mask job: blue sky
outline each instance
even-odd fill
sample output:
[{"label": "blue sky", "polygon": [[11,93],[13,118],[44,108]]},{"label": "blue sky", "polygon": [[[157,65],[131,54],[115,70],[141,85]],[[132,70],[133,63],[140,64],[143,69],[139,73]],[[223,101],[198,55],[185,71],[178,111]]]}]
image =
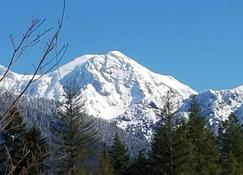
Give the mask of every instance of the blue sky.
[{"label": "blue sky", "polygon": [[[120,1],[108,0],[67,0],[67,7],[65,19],[65,25],[62,34],[61,43],[69,42],[69,48],[61,64],[63,64],[80,55],[88,53],[105,53],[111,50],[119,50],[155,72],[162,74],[169,74],[186,84],[199,91],[202,91],[210,88],[215,89],[231,88],[243,84],[243,0],[182,0],[124,0]],[[62,4],[62,0],[43,0],[39,1],[27,0],[16,1],[16,0],[1,1],[0,10],[0,64],[6,65],[9,57],[10,49],[10,45],[8,39],[8,34],[12,33],[17,36],[21,34],[29,23],[33,15],[47,18],[47,24],[52,25],[56,23]],[[31,68],[28,64],[22,65],[20,64],[13,69],[18,72],[28,72]],[[34,62],[32,55],[38,54],[34,52],[24,58],[30,65]]]}]

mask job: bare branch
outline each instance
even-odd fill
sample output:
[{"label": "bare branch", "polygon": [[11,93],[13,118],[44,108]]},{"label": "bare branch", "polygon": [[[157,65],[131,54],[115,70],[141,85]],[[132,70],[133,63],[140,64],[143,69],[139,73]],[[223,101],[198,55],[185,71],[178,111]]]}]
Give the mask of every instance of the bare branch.
[{"label": "bare branch", "polygon": [[11,175],[14,174],[14,173],[19,166],[25,159],[30,153],[30,150],[28,150],[22,157],[20,161],[19,161],[17,165],[13,166],[12,169],[7,175]]},{"label": "bare branch", "polygon": [[[23,56],[24,52],[34,46],[39,45],[41,41],[46,35],[50,36],[46,43],[44,50],[40,57],[34,60],[38,60],[38,62],[33,72],[25,86],[14,99],[11,103],[7,109],[0,118],[0,130],[3,130],[11,121],[13,116],[9,117],[8,115],[13,107],[17,104],[21,97],[23,95],[33,82],[41,78],[52,70],[59,64],[65,53],[67,49],[68,45],[63,45],[59,50],[58,46],[58,42],[59,36],[63,26],[65,12],[66,4],[65,0],[63,0],[63,6],[61,16],[56,27],[51,27],[43,31],[36,32],[42,27],[45,22],[45,19],[41,19],[34,17],[33,18],[30,25],[25,32],[22,37],[19,43],[17,45],[13,35],[8,36],[13,47],[13,52],[6,70],[3,75],[0,79],[1,84],[7,76],[12,66]],[[55,28],[55,30],[52,34],[52,32]]]}]

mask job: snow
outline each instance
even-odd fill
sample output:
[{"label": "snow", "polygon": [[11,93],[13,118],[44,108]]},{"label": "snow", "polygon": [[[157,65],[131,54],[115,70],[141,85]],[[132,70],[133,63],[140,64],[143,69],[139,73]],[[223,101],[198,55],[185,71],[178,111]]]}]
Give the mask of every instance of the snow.
[{"label": "snow", "polygon": [[[155,106],[159,107],[163,107],[163,99],[170,88],[176,93],[176,100],[182,103],[182,113],[186,116],[189,106],[191,95],[196,95],[202,109],[203,114],[208,117],[212,125],[222,120],[226,120],[231,112],[235,112],[243,120],[243,85],[235,88],[220,91],[210,90],[199,93],[199,94],[188,86],[180,82],[173,77],[168,75],[160,75],[151,71],[138,63],[131,58],[118,51],[111,51],[106,54],[100,55],[96,54],[92,54],[81,56],[62,66],[58,69],[46,75],[33,83],[27,91],[25,95],[37,98],[42,98],[54,100],[60,100],[65,92],[62,87],[75,82],[80,88],[80,102],[84,104],[85,110],[88,114],[98,118],[104,119],[110,122],[115,122],[121,128],[136,135],[140,135],[147,139],[151,138],[152,132],[152,127],[157,121],[154,110]],[[17,87],[17,93],[21,91],[31,76],[18,74],[10,71],[4,81],[0,83],[0,88],[9,90],[14,87],[19,83]],[[0,65],[0,78],[6,69]]]},{"label": "snow", "polygon": [[[220,90],[216,91],[211,89],[207,91],[199,93],[196,98],[197,98],[199,103],[201,107],[202,113],[207,117],[208,117],[211,122],[211,124],[216,124],[220,121],[224,121],[228,119],[229,115],[232,113],[236,113],[239,118],[243,119],[243,86],[241,86],[231,89]],[[187,111],[188,109],[188,104],[190,101],[189,99],[184,105],[184,109],[182,110]]]},{"label": "snow", "polygon": [[[193,94],[198,94],[194,90],[178,81],[174,78],[170,76],[157,74],[144,67],[129,57],[118,51],[111,51],[104,55],[92,54],[81,56],[62,66],[58,69],[46,75],[32,84],[27,91],[25,95],[37,98],[45,98],[49,99],[60,100],[64,92],[63,86],[74,82],[77,83],[80,88],[81,103],[85,104],[85,109],[88,114],[96,117],[111,121],[116,121],[117,125],[125,129],[130,126],[135,127],[138,125],[147,125],[148,123],[153,124],[155,121],[155,115],[149,104],[152,102],[159,106],[163,105],[162,99],[170,88],[177,94],[178,102],[188,98]],[[17,89],[17,92],[20,92],[28,80],[31,75],[25,76],[10,71],[4,82],[0,84],[0,87],[7,89],[17,84],[18,80],[20,84]],[[0,76],[4,71],[4,67],[0,67]]]}]

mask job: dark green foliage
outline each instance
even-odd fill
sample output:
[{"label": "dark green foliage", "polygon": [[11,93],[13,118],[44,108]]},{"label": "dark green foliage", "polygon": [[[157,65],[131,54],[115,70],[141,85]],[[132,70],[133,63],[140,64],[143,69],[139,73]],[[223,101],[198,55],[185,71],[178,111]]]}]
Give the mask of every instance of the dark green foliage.
[{"label": "dark green foliage", "polygon": [[42,138],[40,133],[38,129],[34,128],[34,127],[28,131],[27,130],[22,118],[22,117],[15,107],[11,112],[10,115],[13,116],[11,121],[9,124],[1,134],[3,136],[2,143],[0,147],[1,151],[1,173],[4,173],[13,175],[22,174],[37,175],[42,174],[46,169],[45,162],[48,157],[48,147],[46,141]]},{"label": "dark green foliage", "polygon": [[155,133],[153,141],[152,140],[150,159],[150,164],[152,172],[151,173],[155,175],[156,174],[172,174],[173,169],[172,150],[172,136],[174,131],[173,128],[173,120],[174,116],[173,111],[174,109],[172,105],[172,97],[170,92],[168,92],[165,103],[164,107],[161,111],[161,113],[159,116],[159,122],[160,126],[159,127]]},{"label": "dark green foliage", "polygon": [[192,163],[192,144],[187,140],[189,140],[187,136],[187,124],[185,121],[181,121],[178,127],[175,132],[173,143],[174,157],[173,155],[174,161],[174,174],[179,175],[191,175],[193,174]]},{"label": "dark green foliage", "polygon": [[124,143],[122,143],[118,135],[116,134],[113,140],[113,144],[111,150],[110,149],[109,155],[111,159],[114,170],[114,174],[117,175],[127,175],[129,172],[129,154],[127,149]]},{"label": "dark green foliage", "polygon": [[174,99],[174,93],[171,91],[169,91],[165,99],[165,104],[159,116],[160,121],[159,122],[160,126],[155,133],[153,141],[152,141],[150,157],[150,168],[151,172],[150,173],[155,175],[160,174],[169,174],[171,175],[181,171],[184,164],[185,151],[186,150],[182,149],[187,147],[186,142],[185,132],[185,128],[182,129],[182,125],[179,133],[178,128],[182,121],[178,120],[176,108],[178,103]]},{"label": "dark green foliage", "polygon": [[54,164],[55,171],[54,169],[55,174],[61,174],[72,175],[80,173],[81,170],[86,164],[87,159],[92,155],[97,142],[96,135],[96,131],[94,127],[93,121],[91,121],[87,115],[81,112],[82,108],[79,104],[77,96],[78,96],[78,92],[73,89],[67,89],[66,91],[65,102],[61,104],[59,112],[60,121],[58,121],[58,124],[51,129],[55,132],[54,134],[58,141],[53,141],[54,147],[54,157],[58,160]]},{"label": "dark green foliage", "polygon": [[148,175],[150,174],[147,165],[148,167],[148,161],[146,157],[145,151],[143,150],[141,150],[138,155],[136,160],[133,163],[131,167],[131,175]]},{"label": "dark green foliage", "polygon": [[12,169],[16,166],[15,170],[14,170],[15,174],[16,174],[20,173],[23,166],[21,165],[22,166],[17,166],[19,164],[24,155],[26,154],[28,150],[24,149],[26,132],[26,128],[22,118],[20,114],[17,110],[17,108],[14,108],[9,115],[9,116],[13,116],[11,121],[9,124],[1,134],[3,138],[1,148],[4,159],[1,159],[0,165],[1,164],[3,169],[1,171],[9,173]]},{"label": "dark green foliage", "polygon": [[172,165],[171,159],[170,141],[168,137],[166,128],[162,127],[155,133],[154,139],[152,143],[150,159],[150,164],[152,172],[152,174],[156,175],[157,174],[164,174],[168,173],[169,174],[173,174],[171,173],[170,173]]},{"label": "dark green foliage", "polygon": [[192,146],[188,140],[187,135],[187,125],[185,122],[181,121],[177,128],[176,127],[172,136],[171,145],[171,150],[169,147],[168,140],[168,135],[164,134],[165,132],[166,134],[166,129],[161,129],[165,127],[163,127],[158,131],[157,131],[156,135],[152,144],[152,151],[150,157],[150,162],[151,172],[155,175],[159,174],[182,175],[193,175],[194,173],[193,169],[192,168]]},{"label": "dark green foliage", "polygon": [[188,136],[188,140],[191,146],[191,157],[190,155],[191,160],[187,160],[192,163],[191,166],[193,170],[193,174],[197,175],[206,174],[204,175],[211,174],[217,174],[219,169],[218,162],[219,154],[218,156],[218,151],[216,145],[216,141],[214,136],[208,127],[204,117],[199,113],[201,113],[200,108],[197,102],[194,100],[191,106],[189,118],[189,120],[187,124],[188,126],[188,130],[187,132]]},{"label": "dark green foliage", "polygon": [[220,158],[221,170],[221,174],[227,174],[238,175],[243,174],[243,128],[242,124],[237,118],[234,114],[231,114],[228,119],[224,122],[223,122],[221,127],[219,129],[219,134],[218,139],[219,147],[221,155]]},{"label": "dark green foliage", "polygon": [[43,174],[48,168],[48,167],[45,163],[49,155],[49,147],[46,139],[42,138],[41,135],[40,131],[35,127],[32,127],[27,133],[26,135],[25,144],[28,149],[30,152],[31,153],[26,156],[26,161],[28,169],[26,171],[28,175],[34,175]]},{"label": "dark green foliage", "polygon": [[99,171],[98,175],[114,175],[114,170],[112,164],[112,162],[109,156],[105,146],[104,145],[104,150],[101,158],[99,167]]},{"label": "dark green foliage", "polygon": [[176,109],[174,105],[172,92],[168,92],[165,103],[164,107],[160,116],[160,126],[156,132],[152,143],[150,158],[150,164],[151,174],[157,175],[157,174],[180,175],[211,175],[217,174],[219,169],[218,160],[219,157],[215,138],[214,136],[208,127],[204,117],[200,115],[200,110],[199,106],[196,101],[193,101],[190,112],[189,119],[188,121],[178,120],[178,117]]}]

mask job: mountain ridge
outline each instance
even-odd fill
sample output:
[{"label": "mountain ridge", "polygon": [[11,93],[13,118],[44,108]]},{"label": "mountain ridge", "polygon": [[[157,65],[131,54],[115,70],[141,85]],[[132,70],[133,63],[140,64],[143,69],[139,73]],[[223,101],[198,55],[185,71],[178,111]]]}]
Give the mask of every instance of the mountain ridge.
[{"label": "mountain ridge", "polygon": [[[43,98],[60,100],[64,93],[63,86],[75,82],[80,88],[80,102],[84,104],[86,113],[95,117],[116,123],[117,126],[134,134],[149,139],[152,134],[152,126],[156,124],[157,120],[154,109],[154,105],[157,107],[163,107],[163,99],[170,88],[176,95],[176,100],[179,101],[183,112],[188,112],[191,96],[196,96],[201,106],[203,114],[208,117],[211,123],[216,124],[221,120],[225,120],[231,112],[237,113],[239,117],[243,119],[242,113],[243,109],[243,85],[236,88],[216,91],[210,90],[199,93],[192,89],[188,86],[180,82],[173,77],[168,75],[162,75],[155,73],[144,67],[129,57],[118,51],[111,51],[106,54],[89,54],[79,57],[60,67],[56,70],[47,74],[32,84],[24,95],[36,98]],[[22,90],[30,75],[25,76],[10,71],[4,81],[0,84],[0,88],[9,89],[16,86],[17,93]],[[0,66],[0,77],[5,69],[3,66]]]}]

